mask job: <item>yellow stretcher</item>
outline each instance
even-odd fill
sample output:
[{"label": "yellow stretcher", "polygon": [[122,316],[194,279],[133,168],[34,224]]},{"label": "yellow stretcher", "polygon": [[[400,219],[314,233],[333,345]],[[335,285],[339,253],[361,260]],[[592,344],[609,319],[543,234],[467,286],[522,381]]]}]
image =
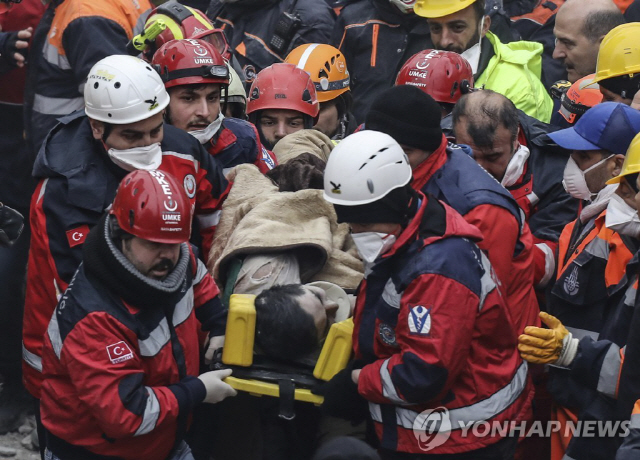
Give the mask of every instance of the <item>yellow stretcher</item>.
[{"label": "yellow stretcher", "polygon": [[284,390],[297,401],[313,403],[317,405],[322,404],[324,397],[311,393],[310,387],[317,383],[330,380],[336,373],[345,368],[351,355],[352,346],[351,342],[354,325],[351,318],[332,325],[312,373],[292,365],[282,366],[258,366],[254,363],[260,358],[254,354],[254,343],[256,316],[254,303],[256,295],[232,294],[230,298],[229,309],[222,359],[223,366],[234,369],[234,374],[224,380],[236,390],[246,392],[256,396],[281,397]]}]

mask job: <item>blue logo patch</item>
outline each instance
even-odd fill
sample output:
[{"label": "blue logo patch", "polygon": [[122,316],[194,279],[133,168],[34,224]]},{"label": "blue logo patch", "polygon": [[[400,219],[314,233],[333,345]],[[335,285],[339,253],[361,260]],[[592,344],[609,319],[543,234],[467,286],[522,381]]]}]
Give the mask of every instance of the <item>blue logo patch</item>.
[{"label": "blue logo patch", "polygon": [[423,306],[415,306],[409,311],[408,320],[409,331],[411,335],[415,335],[428,336],[431,328],[431,316],[430,314],[431,308],[427,308]]}]

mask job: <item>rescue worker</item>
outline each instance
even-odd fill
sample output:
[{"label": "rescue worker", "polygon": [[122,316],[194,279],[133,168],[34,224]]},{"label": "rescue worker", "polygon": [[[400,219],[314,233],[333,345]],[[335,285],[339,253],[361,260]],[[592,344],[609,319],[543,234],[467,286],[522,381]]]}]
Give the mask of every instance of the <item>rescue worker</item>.
[{"label": "rescue worker", "polygon": [[598,84],[604,101],[620,102],[630,106],[635,96],[640,92],[640,51],[637,41],[640,37],[640,23],[634,22],[618,26],[609,32],[603,39],[598,53],[595,78],[593,82]]},{"label": "rescue worker", "polygon": [[[135,55],[142,51],[142,58],[150,63],[158,49],[163,45],[173,40],[196,38],[206,41],[213,45],[220,54],[228,60],[231,56],[223,31],[215,29],[205,14],[199,10],[174,1],[160,4],[150,12],[145,22],[143,32],[129,43],[130,54]],[[163,24],[159,31],[152,32],[159,24]]]},{"label": "rescue worker", "polygon": [[[348,222],[357,248],[366,265],[366,275],[358,290],[354,313],[354,348],[356,361],[339,373],[319,391],[325,395],[324,407],[345,416],[341,401],[363,398],[368,402],[383,459],[420,458],[429,454],[448,454],[447,458],[512,458],[518,437],[462,435],[459,426],[477,421],[500,422],[525,419],[530,409],[532,390],[526,367],[515,351],[516,334],[488,259],[475,243],[481,239],[481,233],[446,204],[411,187],[412,169],[402,147],[389,136],[378,132],[365,130],[354,134],[339,143],[329,158],[324,178],[324,196],[335,208],[339,222]],[[450,431],[445,428],[433,439],[429,414],[439,416],[443,406],[448,412]]]},{"label": "rescue worker", "polygon": [[319,108],[315,86],[308,73],[290,63],[281,63],[270,66],[259,73],[250,88],[247,109],[247,113],[250,122],[256,126],[262,143],[267,149],[272,150],[279,140],[294,132],[312,128],[318,120]]},{"label": "rescue worker", "polygon": [[458,52],[469,62],[474,74],[475,86],[493,90],[505,95],[521,110],[530,116],[544,122],[549,122],[552,113],[553,103],[541,81],[541,64],[542,44],[523,41],[504,43],[490,30],[491,18],[485,14],[484,0],[417,0],[415,6],[415,13],[428,19],[431,39],[435,49]]},{"label": "rescue worker", "polygon": [[482,90],[463,96],[456,105],[452,115],[456,142],[470,146],[475,160],[510,192],[524,213],[535,242],[533,249],[535,269],[534,284],[539,288],[545,287],[555,271],[555,255],[558,239],[563,228],[577,216],[579,201],[567,194],[562,185],[563,174],[568,158],[567,152],[552,146],[546,135],[551,130],[549,126],[525,115],[521,116],[511,101],[502,95],[489,90]]},{"label": "rescue worker", "polygon": [[585,76],[595,72],[596,68],[596,59],[601,42],[607,33],[624,22],[624,17],[612,0],[567,0],[557,11],[554,29],[554,34],[556,38],[553,58],[561,61],[567,70],[568,80],[572,83]]},{"label": "rescue worker", "polygon": [[366,128],[389,134],[403,147],[413,171],[412,185],[415,190],[432,194],[459,212],[467,222],[478,227],[484,238],[478,243],[481,249],[485,250],[503,287],[504,294],[518,333],[527,325],[539,324],[538,307],[533,282],[533,242],[529,228],[519,207],[512,195],[474,161],[469,153],[456,145],[449,144],[440,127],[441,108],[429,95],[410,85],[401,85],[389,89],[381,94],[373,104],[365,122]]},{"label": "rescue worker", "polygon": [[351,112],[353,101],[350,89],[350,76],[347,63],[340,51],[331,45],[315,43],[300,46],[290,52],[285,60],[310,74],[315,86],[320,108],[317,122],[313,127],[332,139],[339,141],[356,130],[357,124],[354,116]]},{"label": "rescue worker", "polygon": [[211,371],[197,377],[201,350],[200,333],[208,333],[209,342],[223,343],[227,314],[218,297],[219,291],[203,264],[193,253],[188,242],[191,228],[191,203],[181,181],[160,170],[141,170],[129,173],[122,180],[110,211],[101,216],[85,242],[81,264],[60,300],[44,337],[41,412],[46,434],[47,458],[60,459],[74,458],[91,459],[115,458],[137,460],[177,459],[194,460],[182,437],[191,411],[200,402],[215,403],[237,393],[223,379],[231,374],[230,370]]},{"label": "rescue worker", "polygon": [[563,128],[567,128],[575,124],[588,109],[602,102],[603,96],[597,83],[592,83],[596,74],[591,74],[578,80],[571,85],[568,90],[561,95],[560,106],[556,114],[552,117],[551,124]]},{"label": "rescue worker", "polygon": [[10,208],[22,215],[27,222],[20,237],[12,245],[5,244],[17,236],[14,231],[5,238],[0,237],[6,243],[0,245],[0,290],[3,294],[0,299],[0,347],[3,351],[0,357],[0,378],[2,385],[0,392],[0,434],[13,431],[19,428],[26,412],[33,412],[33,401],[22,385],[21,359],[21,333],[25,291],[24,286],[29,247],[30,229],[28,224],[29,202],[35,186],[35,181],[31,176],[32,162],[27,151],[27,144],[24,137],[23,102],[26,73],[25,60],[28,49],[28,42],[46,7],[38,0],[26,0],[20,3],[0,1],[0,201],[4,204],[0,211],[6,218],[0,218],[3,223],[12,222]]},{"label": "rescue worker", "polygon": [[[606,322],[615,316],[612,305],[617,305],[614,294],[625,290],[629,282],[624,270],[638,247],[637,242],[606,227],[609,214],[607,208],[617,188],[616,184],[607,185],[607,181],[619,175],[628,147],[636,133],[640,132],[640,112],[618,103],[602,103],[588,110],[572,128],[551,133],[549,137],[560,146],[573,151],[564,172],[564,184],[568,193],[574,197],[586,201],[577,219],[563,229],[559,242],[555,284],[550,283],[546,294],[547,312],[559,320],[576,339],[605,337],[613,333]],[[594,391],[587,391],[582,380],[567,370],[550,367],[548,388],[556,403],[552,417],[561,423],[561,431],[551,435],[552,459],[561,458],[564,453],[574,458],[612,458],[605,453],[611,448],[606,442],[596,445],[585,437],[570,439],[562,438],[567,420],[576,420],[579,411],[597,410],[586,406],[594,398]],[[585,456],[587,451],[593,451],[593,457]]]},{"label": "rescue worker", "polygon": [[248,85],[252,83],[258,73],[273,64],[282,62],[290,51],[304,43],[328,43],[335,20],[335,14],[324,1],[305,0],[211,0],[206,13],[216,27],[223,29],[235,57],[240,65],[241,75]]},{"label": "rescue worker", "polygon": [[102,58],[117,54],[126,54],[126,43],[142,28],[142,21],[138,22],[139,18],[152,7],[149,0],[109,0],[102,2],[87,0],[54,0],[49,2],[48,7],[36,29],[31,44],[32,48],[25,92],[25,133],[31,161],[34,161],[47,134],[56,124],[58,118],[69,114],[84,107],[83,88],[90,69]]},{"label": "rescue worker", "polygon": [[247,119],[246,113],[247,99],[244,85],[238,73],[234,70],[232,66],[228,65],[230,78],[230,82],[224,97],[222,107],[226,106],[225,117],[231,117],[243,120]]},{"label": "rescue worker", "polygon": [[120,179],[129,171],[137,169],[159,169],[172,174],[182,183],[195,212],[204,251],[208,252],[219,217],[219,207],[228,187],[217,160],[206,152],[196,139],[184,132],[163,122],[164,110],[169,103],[169,96],[159,75],[144,61],[131,56],[115,55],[99,61],[90,71],[85,88],[86,114],[78,112],[63,118],[47,137],[34,168],[34,175],[39,181],[31,203],[32,236],[27,278],[27,293],[23,331],[23,372],[27,389],[35,398],[40,396],[42,342],[46,327],[59,297],[66,288],[81,260],[81,251],[88,234],[110,203]]},{"label": "rescue worker", "polygon": [[159,74],[170,96],[170,101],[165,114],[166,121],[176,127],[188,132],[197,139],[220,164],[225,172],[239,164],[254,163],[264,174],[275,166],[276,160],[260,143],[256,129],[252,124],[243,120],[225,117],[221,109],[221,101],[228,91],[230,76],[227,64],[213,46],[207,42],[198,39],[172,40],[163,45],[153,57],[152,64]]},{"label": "rescue worker", "polygon": [[474,86],[473,73],[471,67],[464,57],[454,52],[428,49],[415,54],[402,66],[396,78],[395,85],[412,85],[417,87],[433,98],[441,106],[442,118],[448,117],[454,106],[463,94],[468,93]]}]

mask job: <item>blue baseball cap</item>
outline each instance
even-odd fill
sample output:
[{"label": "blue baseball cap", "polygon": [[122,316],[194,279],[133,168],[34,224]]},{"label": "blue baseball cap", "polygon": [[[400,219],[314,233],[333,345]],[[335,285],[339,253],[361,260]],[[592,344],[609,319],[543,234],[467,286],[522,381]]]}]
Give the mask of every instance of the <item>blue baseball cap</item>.
[{"label": "blue baseball cap", "polygon": [[640,111],[621,103],[607,102],[597,105],[586,111],[573,127],[547,134],[553,141],[561,147],[570,150],[606,150],[612,153],[625,155],[632,140],[640,131]]}]

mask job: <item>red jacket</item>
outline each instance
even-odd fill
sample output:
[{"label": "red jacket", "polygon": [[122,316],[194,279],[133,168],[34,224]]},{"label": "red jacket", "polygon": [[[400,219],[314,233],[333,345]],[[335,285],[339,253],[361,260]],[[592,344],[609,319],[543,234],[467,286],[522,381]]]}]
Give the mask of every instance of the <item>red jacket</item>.
[{"label": "red jacket", "polygon": [[[360,286],[354,313],[355,328],[353,339],[356,358],[366,363],[359,374],[358,391],[368,402],[382,448],[403,452],[422,453],[429,446],[428,454],[447,454],[473,451],[499,441],[499,437],[477,437],[469,430],[465,437],[461,428],[480,421],[496,422],[521,421],[528,415],[533,394],[525,363],[516,351],[517,336],[488,259],[473,242],[481,239],[480,232],[452,209],[431,197],[420,194],[422,201],[419,210],[388,253],[366,270],[365,279]],[[443,445],[428,446],[428,436],[420,437],[420,430],[427,426],[418,417],[421,411],[445,407],[452,429]]]},{"label": "red jacket", "polygon": [[[34,174],[41,179],[32,199],[30,220],[32,232],[27,278],[27,288],[23,326],[23,377],[26,388],[35,397],[39,397],[41,364],[40,360],[43,337],[55,306],[82,259],[82,247],[88,233],[111,203],[120,180],[127,173],[112,163],[93,141],[87,117],[69,116],[49,135],[34,169]],[[220,213],[219,208],[227,192],[228,184],[217,161],[207,154],[194,137],[169,125],[165,125],[162,145],[163,159],[158,169],[171,173],[182,183],[195,209],[194,216],[200,232],[204,254],[208,254]],[[70,161],[66,155],[71,151],[75,153]]]},{"label": "red jacket", "polygon": [[[95,275],[91,276],[85,261],[75,274],[55,311],[44,339],[43,356],[43,381],[41,393],[41,409],[42,423],[48,432],[47,447],[58,457],[91,459],[98,455],[134,460],[161,460],[166,458],[186,426],[186,421],[192,408],[204,399],[206,392],[204,385],[194,376],[198,375],[200,346],[197,335],[201,324],[207,324],[211,335],[223,335],[226,316],[217,296],[219,292],[205,266],[190,253],[184,288],[171,304],[140,308],[125,302]],[[68,457],[71,450],[76,450],[76,457]]]}]

